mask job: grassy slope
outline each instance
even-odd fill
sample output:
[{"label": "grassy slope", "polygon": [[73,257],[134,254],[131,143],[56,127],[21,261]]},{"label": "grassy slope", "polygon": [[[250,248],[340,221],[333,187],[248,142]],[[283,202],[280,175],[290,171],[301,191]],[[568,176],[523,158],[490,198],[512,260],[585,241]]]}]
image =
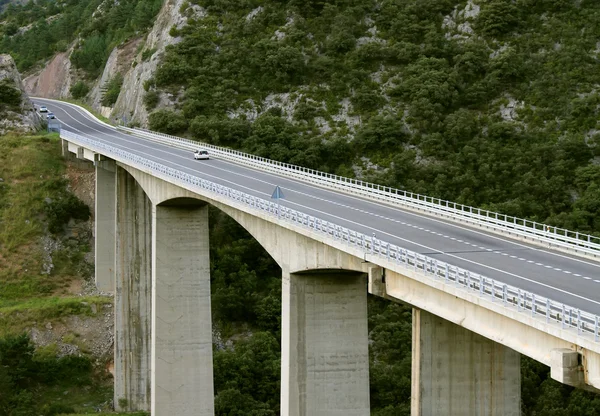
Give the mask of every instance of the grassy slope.
[{"label": "grassy slope", "polygon": [[[66,184],[63,178],[66,168],[60,153],[60,139],[54,134],[32,137],[14,136],[0,137],[0,229],[0,340],[9,335],[24,332],[40,323],[56,325],[72,315],[93,316],[92,305],[100,306],[112,302],[110,298],[94,296],[82,296],[70,293],[68,289],[74,281],[89,277],[90,269],[85,267],[82,257],[90,250],[89,245],[71,239],[62,244],[62,248],[52,254],[54,267],[49,274],[42,274],[45,257],[42,240],[44,236],[48,237],[46,207],[49,200],[57,200],[64,197]],[[53,383],[40,383],[33,392],[36,408],[41,409],[50,404],[59,403],[81,412],[95,412],[100,408],[107,410],[112,396],[112,381],[102,369],[92,369],[81,377],[82,383],[75,383],[71,380],[60,380]],[[52,344],[35,350],[35,360],[56,360],[57,344]],[[69,337],[76,339],[78,334],[72,333]],[[88,357],[92,363],[98,357]],[[46,414],[42,409],[35,414]]]}]

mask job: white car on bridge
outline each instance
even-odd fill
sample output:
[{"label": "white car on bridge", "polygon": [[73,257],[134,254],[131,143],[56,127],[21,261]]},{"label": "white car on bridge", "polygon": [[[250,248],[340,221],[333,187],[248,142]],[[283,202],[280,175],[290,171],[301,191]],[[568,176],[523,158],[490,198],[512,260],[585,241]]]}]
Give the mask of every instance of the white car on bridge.
[{"label": "white car on bridge", "polygon": [[198,150],[194,152],[194,159],[197,160],[208,160],[209,158],[209,154],[207,150]]}]

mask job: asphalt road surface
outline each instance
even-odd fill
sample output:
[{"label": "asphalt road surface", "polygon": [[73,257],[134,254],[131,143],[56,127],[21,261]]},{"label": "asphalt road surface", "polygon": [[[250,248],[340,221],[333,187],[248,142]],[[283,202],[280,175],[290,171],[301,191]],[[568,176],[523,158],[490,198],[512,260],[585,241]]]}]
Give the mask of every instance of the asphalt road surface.
[{"label": "asphalt road surface", "polygon": [[499,281],[600,316],[600,263],[527,244],[435,218],[329,190],[274,174],[256,170],[212,157],[208,160],[194,160],[192,152],[173,148],[123,133],[102,124],[82,110],[65,103],[42,99],[33,99],[36,105],[46,105],[57,117],[64,129],[111,145],[197,176],[268,200],[277,184],[281,187],[285,195],[280,204],[368,235],[375,233],[377,238],[399,246],[446,262]]}]

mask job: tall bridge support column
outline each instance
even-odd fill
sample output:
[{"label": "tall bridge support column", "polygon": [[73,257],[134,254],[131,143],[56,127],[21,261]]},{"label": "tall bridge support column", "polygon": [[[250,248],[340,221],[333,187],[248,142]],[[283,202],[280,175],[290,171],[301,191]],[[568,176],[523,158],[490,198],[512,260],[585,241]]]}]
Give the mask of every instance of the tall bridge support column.
[{"label": "tall bridge support column", "polygon": [[366,274],[336,270],[327,270],[287,274],[283,274],[281,385],[281,416],[366,416],[370,415],[369,396],[369,375]]},{"label": "tall bridge support column", "polygon": [[116,409],[121,411],[150,410],[150,358],[151,300],[152,264],[152,205],[145,193],[132,176],[121,167],[117,167],[116,176],[116,260],[115,270],[116,274],[115,307],[114,405]]},{"label": "tall bridge support column", "polygon": [[115,258],[116,242],[115,238],[116,216],[116,165],[114,160],[96,160],[95,205],[95,282],[98,289],[107,292],[114,292],[115,284]]},{"label": "tall bridge support column", "polygon": [[198,205],[199,201],[181,198],[155,206],[153,214],[153,251],[154,255],[153,266],[152,371],[152,416],[214,416],[214,404],[211,310],[210,305],[210,269],[209,246],[208,209],[206,204]]},{"label": "tall bridge support column", "polygon": [[513,350],[423,310],[413,308],[412,384],[411,405],[411,416],[516,416],[520,416],[521,397],[520,354]]}]

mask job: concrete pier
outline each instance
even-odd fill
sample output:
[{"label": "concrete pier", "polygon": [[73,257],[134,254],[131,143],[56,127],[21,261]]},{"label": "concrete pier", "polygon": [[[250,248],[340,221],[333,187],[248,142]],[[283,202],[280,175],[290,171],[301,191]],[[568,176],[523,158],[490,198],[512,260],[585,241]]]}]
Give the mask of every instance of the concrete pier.
[{"label": "concrete pier", "polygon": [[115,238],[116,216],[116,166],[114,160],[100,160],[96,162],[95,201],[95,281],[97,289],[107,292],[114,292],[115,286],[115,258],[116,242]]},{"label": "concrete pier", "polygon": [[325,270],[283,275],[282,297],[281,416],[366,416],[370,415],[369,398],[369,377],[366,274],[339,270]]},{"label": "concrete pier", "polygon": [[425,311],[414,308],[413,313],[412,384],[411,405],[411,416],[519,416],[521,403],[520,354],[511,349]]},{"label": "concrete pier", "polygon": [[116,254],[115,327],[115,360],[114,364],[115,380],[114,401],[116,410],[124,411],[141,410],[150,410],[150,358],[151,300],[152,262],[152,204],[134,178],[121,167],[117,167],[116,196]]},{"label": "concrete pier", "polygon": [[152,416],[214,416],[214,404],[211,312],[210,303],[210,274],[208,206],[194,199],[181,198],[168,201],[153,208],[153,227],[155,231],[153,238],[153,270],[152,369]]}]

